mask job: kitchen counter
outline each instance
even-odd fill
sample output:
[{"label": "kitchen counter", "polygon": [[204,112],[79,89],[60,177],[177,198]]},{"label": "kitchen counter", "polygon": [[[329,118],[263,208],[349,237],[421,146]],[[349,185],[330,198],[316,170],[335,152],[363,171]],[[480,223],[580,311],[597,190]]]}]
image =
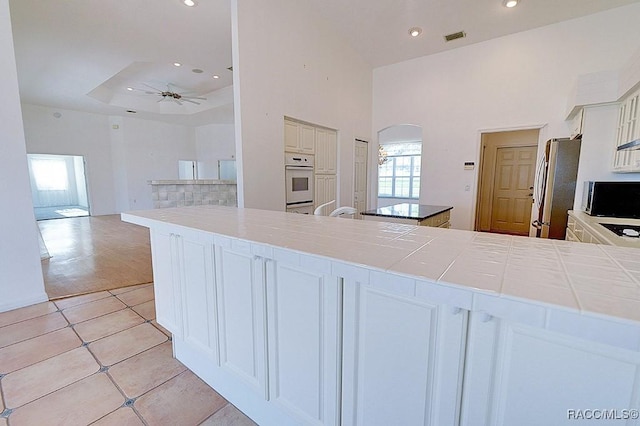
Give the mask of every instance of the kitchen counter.
[{"label": "kitchen counter", "polygon": [[[260,425],[339,425],[436,424],[440,426],[566,424],[568,410],[589,407],[640,409],[637,392],[640,382],[640,249],[511,236],[383,222],[372,222],[218,206],[203,206],[122,213],[122,220],[150,228],[157,322],[172,333],[175,357]],[[393,404],[389,404],[389,389],[394,389]]]},{"label": "kitchen counter", "polygon": [[640,219],[635,219],[608,217],[591,216],[581,211],[568,211],[570,219],[572,217],[581,222],[583,226],[587,228],[589,233],[595,238],[595,243],[611,245],[622,247],[629,247],[640,248],[640,238],[636,238],[619,236],[601,225],[602,223],[610,224],[631,225],[640,226]]},{"label": "kitchen counter", "polygon": [[361,213],[364,220],[387,221],[425,226],[442,226],[442,224],[448,224],[450,211],[454,208],[449,206],[425,205],[414,203],[402,203],[365,211]]}]

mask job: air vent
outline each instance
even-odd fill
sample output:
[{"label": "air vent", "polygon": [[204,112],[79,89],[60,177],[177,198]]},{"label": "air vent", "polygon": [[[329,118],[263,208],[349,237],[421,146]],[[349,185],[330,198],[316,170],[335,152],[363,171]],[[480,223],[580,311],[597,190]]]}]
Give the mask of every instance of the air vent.
[{"label": "air vent", "polygon": [[227,68],[229,71],[233,71],[233,67],[232,66]]},{"label": "air vent", "polygon": [[463,31],[459,31],[461,32],[458,32],[450,34],[444,36],[446,42],[450,42],[450,41],[466,37],[466,33]]}]

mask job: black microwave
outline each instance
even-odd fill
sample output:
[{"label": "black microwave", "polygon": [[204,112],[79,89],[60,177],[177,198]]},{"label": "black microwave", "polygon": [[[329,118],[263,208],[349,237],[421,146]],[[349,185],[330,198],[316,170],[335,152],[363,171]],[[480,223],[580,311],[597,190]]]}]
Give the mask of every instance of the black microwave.
[{"label": "black microwave", "polygon": [[591,216],[600,216],[626,218],[640,218],[640,182],[631,181],[623,182],[599,181],[586,181],[584,185],[582,205],[582,209]]}]

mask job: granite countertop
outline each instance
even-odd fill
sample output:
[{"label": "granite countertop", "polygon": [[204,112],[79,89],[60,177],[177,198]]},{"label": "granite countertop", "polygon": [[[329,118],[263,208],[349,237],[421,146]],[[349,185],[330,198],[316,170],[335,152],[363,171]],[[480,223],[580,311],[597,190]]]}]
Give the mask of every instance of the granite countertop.
[{"label": "granite countertop", "polygon": [[515,304],[514,315],[530,314],[543,324],[550,312],[565,312],[571,315],[606,318],[631,324],[634,330],[640,325],[640,249],[505,235],[386,222],[338,219],[324,216],[287,214],[283,212],[216,206],[203,206],[139,211],[122,214],[123,220],[140,225],[170,230],[182,227],[260,244],[273,250],[285,249],[308,254],[332,265],[346,265],[370,275],[376,270],[398,275],[398,286],[403,279],[422,280],[442,285],[442,291],[464,295],[477,310],[476,300]]},{"label": "granite countertop", "polygon": [[600,240],[604,243],[617,246],[626,247],[631,247],[640,248],[640,238],[634,238],[619,236],[601,225],[603,223],[611,224],[630,225],[640,226],[640,219],[591,216],[582,211],[569,211],[569,214],[585,224],[589,226],[589,231],[593,233]]},{"label": "granite countertop", "polygon": [[402,203],[365,211],[360,214],[365,215],[388,217],[407,219],[415,219],[420,221],[452,209],[454,207],[448,206],[425,205],[414,203]]}]

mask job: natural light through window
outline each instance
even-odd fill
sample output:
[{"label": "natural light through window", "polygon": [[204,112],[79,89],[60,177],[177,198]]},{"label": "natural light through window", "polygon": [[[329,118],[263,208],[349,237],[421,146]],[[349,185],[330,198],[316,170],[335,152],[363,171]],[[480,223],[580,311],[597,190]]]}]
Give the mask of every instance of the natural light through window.
[{"label": "natural light through window", "polygon": [[31,159],[31,164],[35,182],[38,190],[42,191],[53,190],[68,190],[68,179],[66,161],[63,159]]},{"label": "natural light through window", "polygon": [[387,161],[383,164],[379,166],[378,196],[382,198],[410,198],[419,199],[420,181],[421,151],[422,147],[421,143],[410,142],[412,143],[395,143],[383,144],[382,146],[387,155]]}]

